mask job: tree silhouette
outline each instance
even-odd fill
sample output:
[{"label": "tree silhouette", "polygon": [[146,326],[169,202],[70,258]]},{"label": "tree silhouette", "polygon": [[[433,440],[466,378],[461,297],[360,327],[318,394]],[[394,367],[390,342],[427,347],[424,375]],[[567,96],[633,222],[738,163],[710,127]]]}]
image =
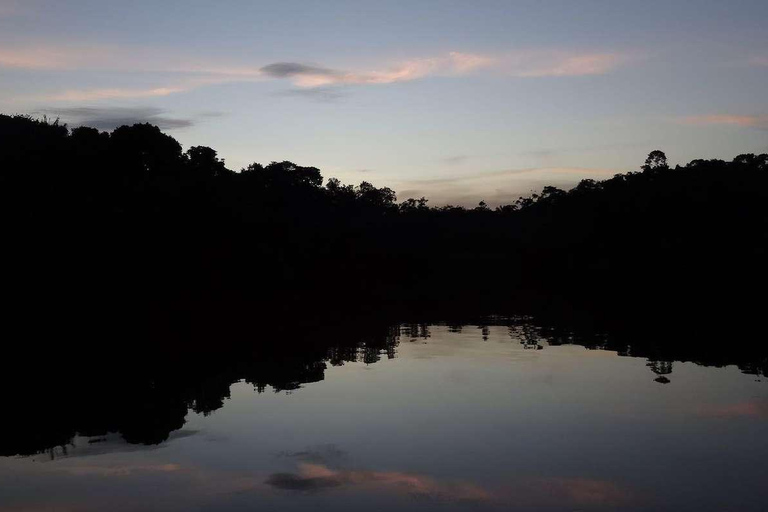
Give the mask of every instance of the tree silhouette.
[{"label": "tree silhouette", "polygon": [[668,169],[667,158],[664,152],[659,150],[655,150],[649,153],[642,168],[646,171],[652,171],[659,170]]},{"label": "tree silhouette", "polygon": [[763,290],[768,282],[764,263],[768,254],[768,155],[742,154],[731,161],[697,160],[670,169],[663,151],[652,151],[640,169],[600,181],[586,179],[567,191],[551,186],[491,210],[483,201],[477,207],[429,206],[426,198],[398,200],[393,190],[366,182],[353,186],[332,178],[324,181],[319,169],[286,161],[249,165],[239,171],[229,170],[213,149],[199,145],[184,151],[177,141],[150,124],[123,126],[108,134],[84,127],[71,130],[56,121],[0,115],[0,211],[4,220],[3,289],[10,305],[4,313],[10,320],[44,330],[37,317],[45,313],[51,326],[88,314],[96,326],[121,325],[127,331],[142,332],[158,318],[193,307],[208,311],[227,303],[231,310],[266,317],[293,312],[319,317],[355,308],[411,307],[468,301],[486,307],[509,302],[566,302],[602,311],[605,316],[677,318],[686,317],[758,318],[764,301],[751,299],[744,289]]}]

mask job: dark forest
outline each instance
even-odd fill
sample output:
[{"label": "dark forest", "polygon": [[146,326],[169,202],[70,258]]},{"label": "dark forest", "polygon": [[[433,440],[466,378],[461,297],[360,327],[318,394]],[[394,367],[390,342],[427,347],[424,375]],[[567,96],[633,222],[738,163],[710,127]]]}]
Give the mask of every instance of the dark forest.
[{"label": "dark forest", "polygon": [[226,167],[211,147],[193,147],[184,153],[179,142],[149,124],[120,127],[111,133],[23,116],[1,116],[0,121],[0,189],[4,229],[5,289],[19,314],[42,311],[126,317],[133,326],[156,311],[227,306],[250,312],[325,312],[347,308],[418,307],[435,304],[534,301],[592,304],[626,313],[655,315],[710,308],[750,317],[763,308],[768,240],[768,155],[741,154],[732,161],[698,160],[671,169],[663,152],[654,150],[640,169],[602,181],[584,180],[568,191],[546,186],[541,192],[491,210],[482,202],[474,208],[448,206],[430,207],[426,198],[397,201],[395,191],[365,182],[354,186],[323,178],[319,169],[285,161],[250,165],[236,173]]}]

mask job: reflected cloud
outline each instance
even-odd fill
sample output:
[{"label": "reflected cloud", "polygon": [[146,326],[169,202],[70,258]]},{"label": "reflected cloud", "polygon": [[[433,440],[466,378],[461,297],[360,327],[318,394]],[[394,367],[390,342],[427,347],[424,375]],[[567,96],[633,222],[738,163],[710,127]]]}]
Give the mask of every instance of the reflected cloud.
[{"label": "reflected cloud", "polygon": [[306,464],[300,465],[300,474],[288,473],[276,473],[269,476],[265,483],[271,486],[282,490],[306,492],[312,492],[341,486],[346,482],[346,478],[338,473],[324,468],[325,467]]},{"label": "reflected cloud", "polygon": [[754,400],[739,403],[722,405],[712,405],[706,406],[701,410],[700,415],[706,417],[710,417],[726,419],[743,417],[756,418],[768,418],[768,400]]},{"label": "reflected cloud", "polygon": [[158,465],[126,465],[104,466],[93,465],[83,466],[74,466],[66,468],[62,471],[77,476],[88,476],[93,475],[103,477],[118,477],[131,475],[137,473],[164,473],[177,472],[182,469],[180,465],[176,464],[162,464]]},{"label": "reflected cloud", "polygon": [[295,473],[275,473],[266,478],[265,485],[281,491],[303,493],[315,493],[350,487],[376,492],[393,492],[418,498],[449,502],[470,502],[490,504],[501,506],[524,506],[537,507],[554,505],[594,507],[612,507],[625,506],[635,501],[634,492],[614,482],[605,479],[553,477],[515,480],[494,490],[466,481],[443,481],[421,474],[393,471],[339,470],[321,464],[300,463]]},{"label": "reflected cloud", "polygon": [[304,462],[329,464],[337,462],[346,458],[347,453],[334,444],[327,444],[307,448],[303,450],[295,452],[280,452],[279,457],[292,458]]},{"label": "reflected cloud", "polygon": [[475,484],[464,482],[443,483],[424,475],[392,471],[335,470],[320,464],[300,463],[296,473],[276,473],[269,476],[265,483],[274,488],[286,491],[315,492],[346,486],[358,486],[377,491],[391,491],[419,497],[447,501],[487,501],[492,498],[491,494]]},{"label": "reflected cloud", "polygon": [[32,459],[41,462],[46,462],[108,454],[138,452],[147,452],[161,449],[170,442],[199,434],[198,430],[181,429],[170,433],[165,443],[161,445],[152,445],[134,444],[128,443],[119,433],[111,433],[100,436],[76,436],[66,445],[53,448],[32,457]]},{"label": "reflected cloud", "polygon": [[528,495],[533,503],[540,505],[547,502],[566,504],[571,506],[610,507],[626,506],[634,501],[634,493],[614,482],[608,480],[589,478],[580,478],[545,478],[523,481],[523,496]]}]

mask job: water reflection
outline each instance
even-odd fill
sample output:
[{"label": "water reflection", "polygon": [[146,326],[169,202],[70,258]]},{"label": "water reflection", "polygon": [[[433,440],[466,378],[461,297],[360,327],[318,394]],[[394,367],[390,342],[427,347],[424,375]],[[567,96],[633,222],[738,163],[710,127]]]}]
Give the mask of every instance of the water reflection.
[{"label": "water reflection", "polygon": [[[89,356],[56,369],[49,367],[42,383],[30,382],[21,390],[13,382],[13,371],[5,372],[8,384],[4,386],[5,401],[11,405],[10,413],[16,418],[13,425],[4,424],[5,433],[0,440],[0,455],[30,455],[47,451],[51,457],[64,453],[77,435],[94,438],[88,443],[95,443],[108,434],[118,433],[126,443],[152,445],[168,440],[171,433],[182,428],[188,411],[207,416],[225,405],[232,383],[243,381],[251,385],[258,394],[270,388],[275,392],[290,392],[324,379],[327,368],[357,362],[372,366],[383,358],[394,359],[401,343],[428,343],[436,327],[467,340],[469,328],[475,329],[482,341],[488,341],[491,327],[505,327],[509,341],[520,345],[525,350],[542,350],[546,346],[577,345],[592,350],[611,350],[621,356],[647,358],[647,365],[657,383],[668,384],[674,368],[673,361],[663,354],[665,347],[654,344],[637,345],[621,338],[593,332],[586,334],[537,323],[531,317],[484,317],[475,325],[454,322],[397,324],[364,328],[359,325],[320,334],[322,338],[308,341],[297,334],[294,342],[271,347],[268,351],[243,352],[213,355],[208,359],[176,359],[139,372],[134,371],[133,363],[112,365],[106,370],[94,366]],[[735,363],[742,372],[761,377],[765,375],[766,359],[745,361],[732,351],[715,354],[704,344],[704,359],[694,345],[689,352],[681,351],[676,344],[671,355],[703,365],[722,366]],[[51,389],[50,376],[56,377],[55,390]],[[61,399],[65,396],[75,398],[74,402]],[[42,400],[47,406],[42,408],[37,400]]]},{"label": "water reflection", "polygon": [[[104,369],[85,354],[48,366],[32,380],[6,379],[2,391],[8,421],[3,422],[0,443],[0,509],[138,509],[157,499],[168,510],[242,510],[246,509],[423,510],[451,508],[522,510],[684,510],[719,509],[760,510],[768,495],[762,463],[768,452],[768,391],[764,358],[742,359],[734,350],[716,357],[707,344],[653,343],[606,333],[588,333],[537,322],[530,317],[493,317],[458,321],[360,325],[354,322],[326,331],[318,327],[282,332],[281,342],[215,352],[205,350],[192,357],[158,354],[158,364],[138,366],[129,357]],[[704,365],[738,366],[715,370]]]}]

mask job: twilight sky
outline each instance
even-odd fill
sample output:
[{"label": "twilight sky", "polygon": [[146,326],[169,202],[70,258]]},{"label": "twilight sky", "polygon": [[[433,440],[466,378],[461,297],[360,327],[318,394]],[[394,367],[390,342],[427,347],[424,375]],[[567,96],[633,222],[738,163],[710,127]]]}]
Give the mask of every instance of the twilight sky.
[{"label": "twilight sky", "polygon": [[674,164],[697,158],[732,158],[740,153],[768,151],[768,0],[616,0],[424,1],[322,0],[313,1],[195,0],[0,0],[0,112],[56,115],[71,125],[85,124],[108,130],[118,125],[147,121],[158,125],[185,145],[211,145],[235,171],[254,161],[288,160],[321,168],[323,175],[356,184],[363,180],[396,189],[399,199],[426,195],[434,205],[450,202],[471,205],[483,198],[493,206],[549,184],[566,187],[583,178],[600,178],[638,168],[649,151],[662,148]]}]

